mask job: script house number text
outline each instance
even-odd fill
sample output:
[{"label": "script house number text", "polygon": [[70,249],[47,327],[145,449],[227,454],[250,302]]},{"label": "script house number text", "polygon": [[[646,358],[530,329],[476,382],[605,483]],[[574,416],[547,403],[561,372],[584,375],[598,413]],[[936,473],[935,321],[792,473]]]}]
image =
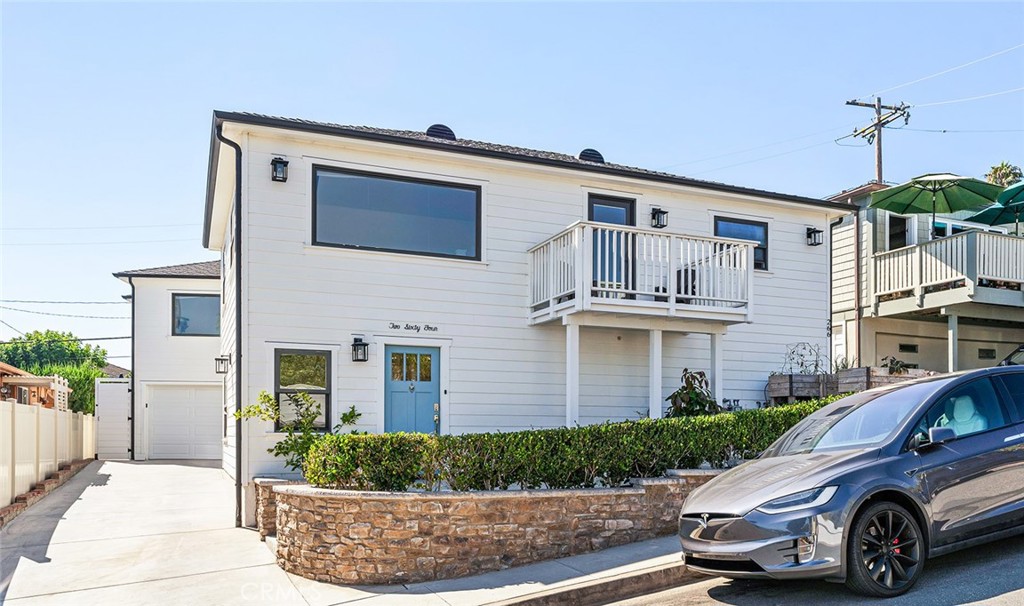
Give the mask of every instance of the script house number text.
[{"label": "script house number text", "polygon": [[440,331],[436,325],[425,324],[401,323],[395,322],[389,322],[387,327],[391,330],[399,330],[409,332],[422,333],[434,333]]}]

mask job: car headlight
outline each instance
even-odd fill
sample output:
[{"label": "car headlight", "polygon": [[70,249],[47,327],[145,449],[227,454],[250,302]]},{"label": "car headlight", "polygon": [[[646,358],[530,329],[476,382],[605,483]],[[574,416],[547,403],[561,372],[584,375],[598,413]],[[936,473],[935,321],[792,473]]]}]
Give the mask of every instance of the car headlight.
[{"label": "car headlight", "polygon": [[763,513],[774,514],[785,513],[820,506],[828,503],[837,491],[837,486],[827,486],[808,490],[778,498],[767,502],[755,508]]}]

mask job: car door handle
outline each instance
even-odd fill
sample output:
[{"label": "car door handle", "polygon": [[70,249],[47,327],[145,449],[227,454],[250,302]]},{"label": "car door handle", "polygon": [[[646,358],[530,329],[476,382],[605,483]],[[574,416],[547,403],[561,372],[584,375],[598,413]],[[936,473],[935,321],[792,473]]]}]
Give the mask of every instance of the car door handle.
[{"label": "car door handle", "polygon": [[1004,438],[1004,443],[1012,442],[1020,439],[1024,438],[1024,433],[1021,433],[1014,435]]}]

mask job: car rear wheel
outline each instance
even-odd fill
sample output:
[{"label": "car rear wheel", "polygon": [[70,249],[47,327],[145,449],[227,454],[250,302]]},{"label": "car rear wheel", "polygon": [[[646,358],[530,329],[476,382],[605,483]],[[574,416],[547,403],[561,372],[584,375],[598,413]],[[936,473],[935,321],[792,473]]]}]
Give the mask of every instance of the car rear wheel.
[{"label": "car rear wheel", "polygon": [[924,554],[922,533],[914,517],[903,507],[891,502],[880,502],[870,506],[858,514],[847,544],[847,576],[846,585],[852,590],[863,595],[878,597],[893,597],[907,592],[916,582],[923,569]]}]

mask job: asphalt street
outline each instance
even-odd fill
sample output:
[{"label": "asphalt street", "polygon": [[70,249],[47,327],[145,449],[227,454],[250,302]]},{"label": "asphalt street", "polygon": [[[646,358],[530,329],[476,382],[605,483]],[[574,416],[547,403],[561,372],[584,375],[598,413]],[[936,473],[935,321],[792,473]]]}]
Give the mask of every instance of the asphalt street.
[{"label": "asphalt street", "polygon": [[685,606],[710,604],[739,606],[820,605],[836,606],[872,603],[887,606],[949,606],[967,604],[1014,606],[1024,605],[1024,537],[1018,537],[950,554],[926,562],[924,573],[913,590],[899,598],[882,601],[865,598],[852,593],[844,585],[815,581],[743,581],[718,578],[618,603],[623,606]]}]

